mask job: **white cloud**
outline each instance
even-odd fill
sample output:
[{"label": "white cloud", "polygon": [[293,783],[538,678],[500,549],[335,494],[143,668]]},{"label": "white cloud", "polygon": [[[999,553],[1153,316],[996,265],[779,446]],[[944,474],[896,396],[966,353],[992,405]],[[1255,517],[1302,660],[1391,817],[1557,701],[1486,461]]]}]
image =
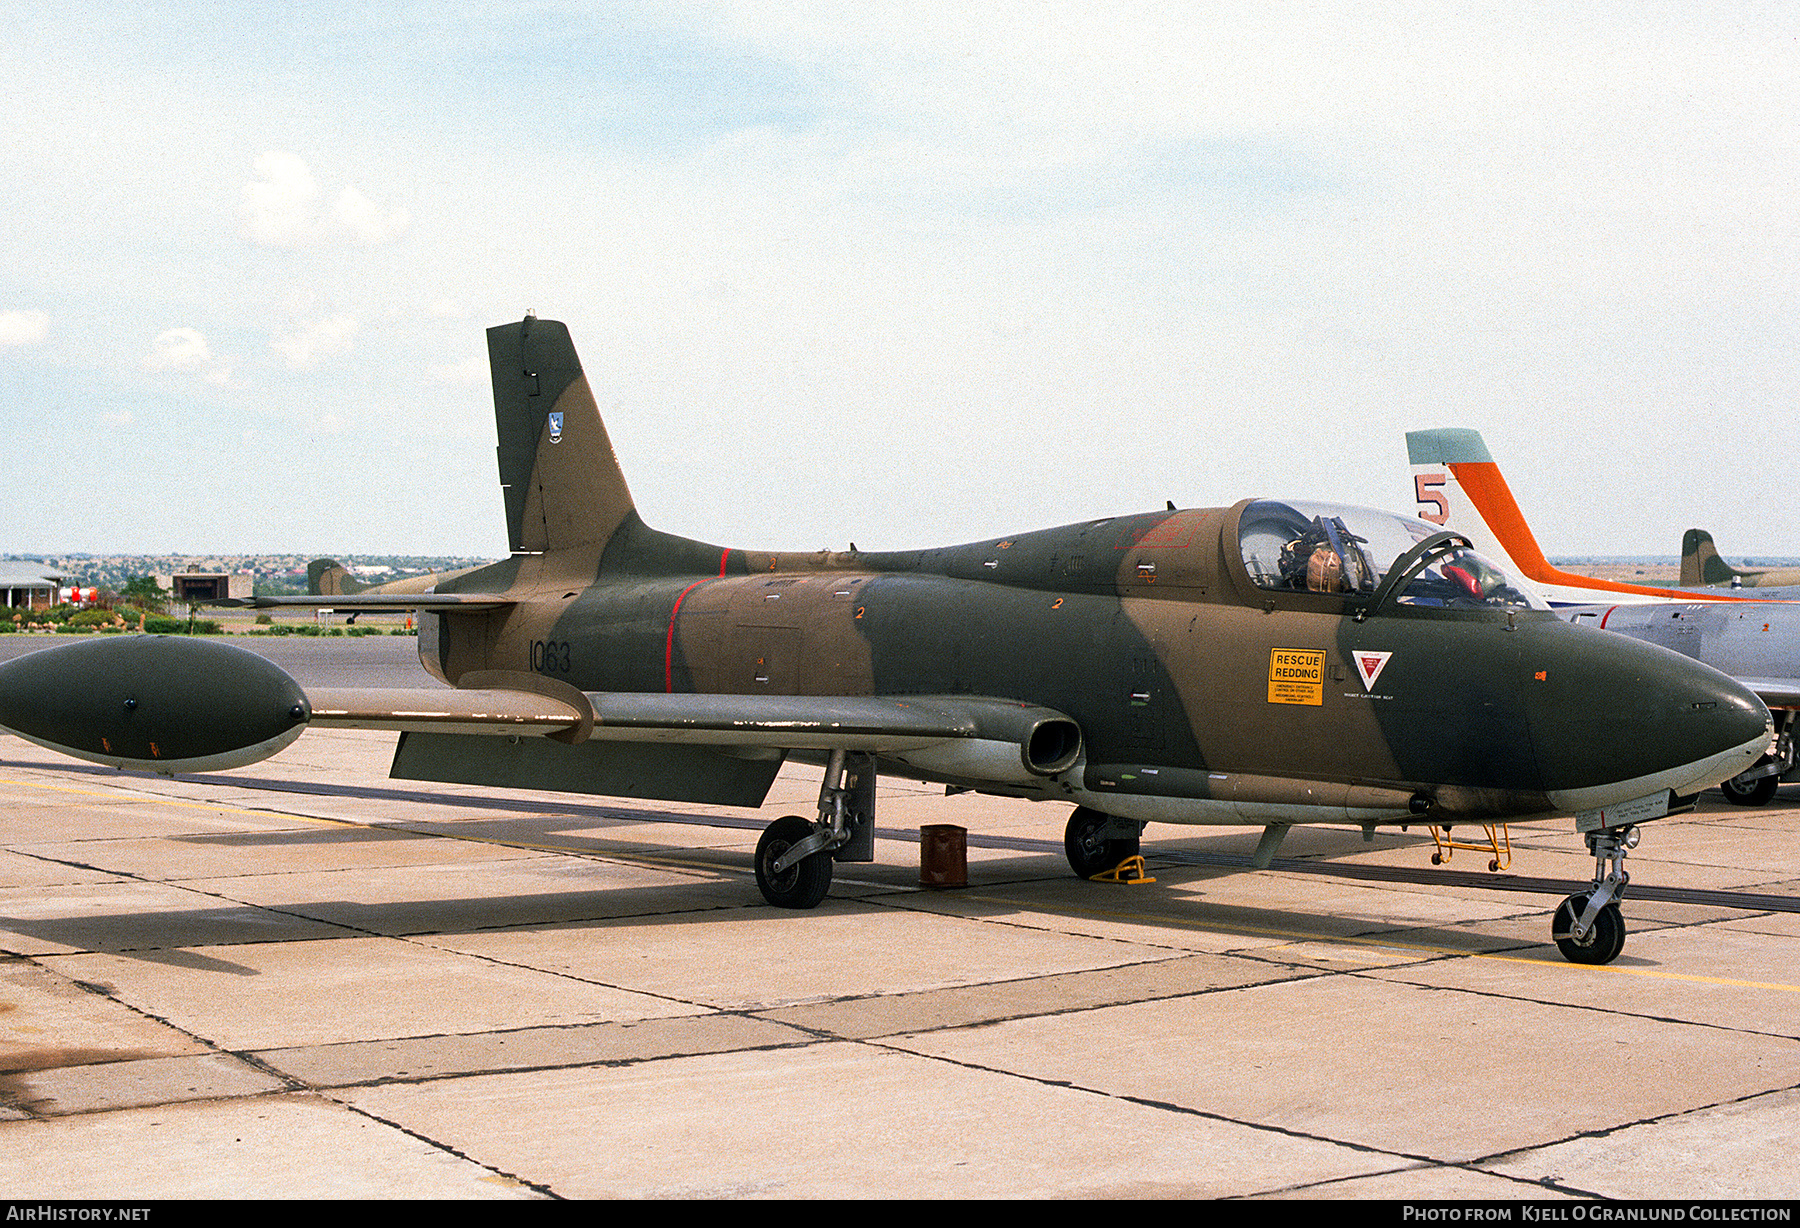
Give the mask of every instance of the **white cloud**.
[{"label": "white cloud", "polygon": [[0,313],[0,345],[23,345],[40,343],[47,338],[48,317],[46,312],[39,310],[12,310]]},{"label": "white cloud", "polygon": [[350,349],[358,328],[356,320],[347,314],[339,314],[312,322],[289,334],[271,339],[271,348],[280,355],[290,369],[300,370],[312,368],[322,360]]},{"label": "white cloud", "polygon": [[103,412],[100,419],[105,425],[122,427],[132,425],[135,416],[128,409],[115,412]]},{"label": "white cloud", "polygon": [[167,330],[158,335],[153,342],[151,351],[142,362],[145,369],[153,371],[201,370],[213,361],[204,336],[192,327],[181,327]]},{"label": "white cloud", "polygon": [[258,178],[243,186],[240,204],[245,233],[252,241],[265,246],[294,248],[313,243],[346,240],[368,247],[396,240],[410,228],[411,218],[404,208],[383,208],[354,186],[345,185],[326,208],[320,206],[320,188],[309,167],[299,156],[281,151],[268,151],[257,158],[253,165]]},{"label": "white cloud", "polygon": [[247,236],[259,244],[278,247],[295,247],[308,240],[316,229],[318,188],[308,167],[297,155],[272,150],[255,159],[254,169],[260,178],[243,186],[241,208]]},{"label": "white cloud", "polygon": [[232,368],[229,361],[212,354],[202,332],[190,327],[178,327],[161,332],[154,340],[150,351],[141,364],[145,370],[157,372],[180,371],[194,373],[210,384],[223,387],[229,385]]},{"label": "white cloud", "polygon": [[359,244],[374,245],[400,238],[410,226],[410,215],[402,208],[383,210],[354,186],[346,186],[338,195],[333,205],[332,220],[337,229],[348,234]]}]

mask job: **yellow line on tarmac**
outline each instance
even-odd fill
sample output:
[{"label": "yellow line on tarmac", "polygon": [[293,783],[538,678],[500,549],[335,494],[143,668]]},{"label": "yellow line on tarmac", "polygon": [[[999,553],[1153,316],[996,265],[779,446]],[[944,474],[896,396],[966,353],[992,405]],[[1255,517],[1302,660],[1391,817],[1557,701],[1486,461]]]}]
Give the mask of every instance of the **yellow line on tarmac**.
[{"label": "yellow line on tarmac", "polygon": [[1578,973],[1606,973],[1709,985],[1800,993],[1800,984],[1740,980],[1617,965],[1579,965],[1560,959],[1493,953],[1376,938],[1362,938],[1248,925],[1233,921],[1209,921],[1163,915],[1047,904],[1013,898],[958,893],[959,897],[979,902],[1014,905],[1035,913],[1066,915],[1159,924],[1219,934],[1242,934],[1418,954],[1445,955],[1528,965],[1532,967]]},{"label": "yellow line on tarmac", "polygon": [[[272,811],[236,808],[214,803],[181,800],[154,794],[127,794],[124,800],[147,802],[175,807],[213,811],[217,813],[267,817]],[[0,779],[0,785],[10,785],[80,796],[119,801],[121,792],[100,792],[46,784],[38,782]],[[336,823],[345,821],[323,819],[318,822]],[[303,819],[309,816],[289,816]]]},{"label": "yellow line on tarmac", "polygon": [[[1579,973],[1605,973],[1717,986],[1800,993],[1800,985],[1720,978],[1617,965],[1578,965],[1561,960],[1483,952],[1381,939],[1349,937],[1223,922],[1214,922],[1163,915],[1047,904],[1010,897],[957,893],[959,899],[1021,907],[1033,912],[1164,924],[1177,928],[1252,935],[1346,946],[1497,961]],[[530,851],[542,851],[636,864],[700,870],[716,874],[734,873],[729,869],[697,861],[629,853],[597,853],[566,846],[442,831],[423,831],[407,827],[363,823],[269,809],[247,809],[211,803],[179,800],[153,794],[134,794],[130,799],[168,806],[263,818],[276,814],[304,822],[465,841]],[[87,797],[117,799],[118,792],[98,792],[27,781],[0,779],[1,784]]]}]

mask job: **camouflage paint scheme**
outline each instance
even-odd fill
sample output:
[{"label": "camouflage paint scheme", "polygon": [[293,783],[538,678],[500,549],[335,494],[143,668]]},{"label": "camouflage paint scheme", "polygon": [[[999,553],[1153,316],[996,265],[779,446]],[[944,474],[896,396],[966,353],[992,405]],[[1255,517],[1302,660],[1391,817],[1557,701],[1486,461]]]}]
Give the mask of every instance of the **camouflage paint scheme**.
[{"label": "camouflage paint scheme", "polygon": [[[1715,760],[1766,733],[1766,711],[1739,686],[1673,655],[1567,626],[1546,612],[1427,609],[1391,604],[1369,619],[1367,599],[1332,593],[1268,591],[1250,580],[1237,545],[1241,518],[1250,505],[1121,516],[942,549],[887,553],[745,551],[683,539],[649,528],[639,517],[565,327],[534,318],[488,330],[511,558],[438,585],[438,593],[503,598],[487,612],[433,611],[422,615],[421,660],[452,685],[497,671],[532,674],[585,694],[789,697],[795,712],[815,712],[804,697],[986,698],[1052,711],[1078,726],[1083,758],[1069,771],[992,776],[949,768],[929,755],[883,755],[880,768],[985,791],[1073,801],[1131,822],[1434,822],[1565,813],[1624,800],[1621,781],[1645,794],[1701,787]],[[491,749],[484,765],[443,744],[431,754],[402,744],[395,773],[501,784],[552,779],[543,749]],[[1270,702],[1271,653],[1283,647],[1326,653],[1318,704]],[[742,802],[742,789],[695,787],[687,765],[663,773],[643,762],[630,775],[639,795]],[[1363,686],[1351,658],[1372,651],[1392,653],[1373,688]]]},{"label": "camouflage paint scheme", "polygon": [[[1688,587],[1769,588],[1800,589],[1800,568],[1739,569],[1732,566],[1720,556],[1710,532],[1702,529],[1691,528],[1684,533],[1679,584]],[[1781,594],[1785,597],[1800,597],[1800,591]]]},{"label": "camouflage paint scheme", "polygon": [[786,757],[824,764],[817,819],[784,816],[765,829],[753,859],[759,890],[775,906],[810,909],[827,895],[834,862],[874,860],[875,777],[883,771],[1006,796],[1074,803],[1064,837],[1071,868],[1088,877],[1125,864],[1148,821],[1262,825],[1252,865],[1267,866],[1291,823],[1470,823],[1570,814],[1597,861],[1593,886],[1559,906],[1551,934],[1569,960],[1605,964],[1623,949],[1623,862],[1640,822],[1688,807],[1698,790],[1741,773],[1770,747],[1770,713],[1744,685],[1675,651],[1563,622],[1459,536],[1392,514],[1270,501],[1113,517],[942,549],[890,553],[746,551],[669,536],[640,519],[565,327],[530,318],[488,331],[510,558],[438,582],[432,592],[248,598],[218,605],[418,611],[421,662],[455,689],[303,689],[274,665],[227,645],[147,635],[49,648],[0,666],[0,725],[45,746],[110,766],[171,772],[241,765],[277,752],[309,725],[398,730],[393,777],[758,806]]}]

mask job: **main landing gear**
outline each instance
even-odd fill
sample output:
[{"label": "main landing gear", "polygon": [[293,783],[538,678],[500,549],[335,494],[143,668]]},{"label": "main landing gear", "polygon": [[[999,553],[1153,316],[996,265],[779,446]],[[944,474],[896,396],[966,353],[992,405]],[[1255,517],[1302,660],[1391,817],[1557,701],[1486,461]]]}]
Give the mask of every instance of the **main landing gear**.
[{"label": "main landing gear", "polygon": [[755,856],[756,882],[765,900],[773,906],[796,909],[813,909],[826,897],[831,883],[834,861],[873,861],[875,776],[873,755],[834,750],[830,755],[821,788],[816,823],[799,816],[785,816],[770,824],[759,840]]},{"label": "main landing gear", "polygon": [[1069,864],[1076,875],[1085,879],[1112,869],[1125,859],[1139,854],[1142,824],[1134,821],[1118,819],[1088,807],[1078,807],[1070,816],[1065,832],[1065,851]]},{"label": "main landing gear", "polygon": [[1778,732],[1772,750],[1746,771],[1720,785],[1724,798],[1731,804],[1743,806],[1761,806],[1773,799],[1784,775],[1795,766],[1796,756],[1792,713],[1781,709],[1774,714]]},{"label": "main landing gear", "polygon": [[1627,852],[1638,844],[1638,828],[1631,826],[1586,832],[1586,844],[1597,860],[1592,890],[1572,895],[1563,901],[1553,917],[1552,936],[1563,956],[1571,962],[1590,965],[1609,964],[1623,949],[1626,931],[1618,903],[1630,879],[1622,864]]}]

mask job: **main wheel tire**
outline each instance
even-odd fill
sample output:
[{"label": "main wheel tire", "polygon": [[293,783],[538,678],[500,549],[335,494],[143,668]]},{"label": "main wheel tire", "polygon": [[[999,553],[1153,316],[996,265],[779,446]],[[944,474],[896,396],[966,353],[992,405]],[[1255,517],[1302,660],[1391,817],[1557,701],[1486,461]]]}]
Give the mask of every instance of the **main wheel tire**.
[{"label": "main wheel tire", "polygon": [[1742,806],[1761,806],[1773,799],[1780,784],[1780,776],[1768,775],[1740,785],[1735,778],[1722,783],[1721,789],[1726,800],[1730,803]]},{"label": "main wheel tire", "polygon": [[[1602,965],[1612,962],[1622,951],[1625,942],[1626,930],[1617,902],[1609,904],[1601,910],[1585,940],[1578,941],[1571,936],[1554,937],[1556,944],[1563,955],[1570,962],[1587,965]],[[1553,921],[1553,935],[1566,934],[1588,906],[1589,894],[1570,895],[1560,906]]]},{"label": "main wheel tire", "polygon": [[825,898],[831,884],[833,861],[829,852],[817,852],[778,873],[773,870],[774,862],[787,850],[813,834],[815,825],[798,816],[786,816],[771,823],[759,840],[755,856],[756,882],[765,900],[773,906],[794,909],[812,909]]},{"label": "main wheel tire", "polygon": [[1113,868],[1128,857],[1139,854],[1141,844],[1138,838],[1106,838],[1103,833],[1111,820],[1103,813],[1087,807],[1078,807],[1071,815],[1065,831],[1065,851],[1069,864],[1076,875],[1085,879]]}]

